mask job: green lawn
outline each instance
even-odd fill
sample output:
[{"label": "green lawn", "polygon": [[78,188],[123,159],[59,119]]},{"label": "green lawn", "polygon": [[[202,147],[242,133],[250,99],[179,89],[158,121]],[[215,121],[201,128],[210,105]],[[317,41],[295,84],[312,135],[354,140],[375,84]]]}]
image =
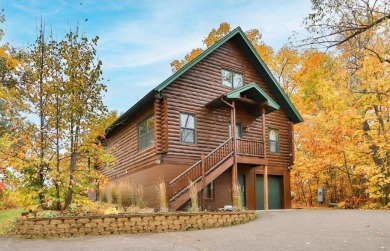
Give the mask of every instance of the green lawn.
[{"label": "green lawn", "polygon": [[18,217],[22,215],[21,214],[23,211],[23,209],[11,209],[9,210],[4,210],[0,211],[0,236],[2,235],[6,235],[12,228],[14,220]]}]

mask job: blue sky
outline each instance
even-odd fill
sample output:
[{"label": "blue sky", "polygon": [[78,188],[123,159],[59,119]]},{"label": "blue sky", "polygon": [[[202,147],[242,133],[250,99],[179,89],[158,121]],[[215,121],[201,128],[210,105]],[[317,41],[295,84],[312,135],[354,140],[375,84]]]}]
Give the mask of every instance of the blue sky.
[{"label": "blue sky", "polygon": [[170,63],[176,59],[182,59],[191,49],[204,46],[202,41],[213,28],[218,28],[219,24],[225,21],[231,24],[232,30],[240,25],[243,30],[258,29],[263,35],[263,41],[277,50],[288,42],[288,37],[295,31],[302,31],[301,24],[304,17],[309,13],[311,5],[309,0],[260,0],[188,1],[182,0],[148,1],[102,0],[98,1],[86,0],[73,1],[49,0],[0,0],[0,8],[5,9],[6,21],[3,25],[5,35],[2,42],[9,42],[15,46],[24,48],[30,43],[34,42],[41,16],[48,31],[52,30],[55,37],[62,39],[68,30],[78,24],[82,33],[89,37],[99,36],[98,56],[103,62],[104,77],[109,80],[107,84],[108,90],[103,100],[110,110],[116,110],[121,113],[125,112],[148,92],[172,74]]}]

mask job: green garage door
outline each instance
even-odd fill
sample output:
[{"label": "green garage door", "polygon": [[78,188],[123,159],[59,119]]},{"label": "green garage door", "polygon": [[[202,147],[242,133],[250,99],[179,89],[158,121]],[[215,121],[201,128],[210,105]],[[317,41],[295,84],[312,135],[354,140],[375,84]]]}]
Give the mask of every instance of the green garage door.
[{"label": "green garage door", "polygon": [[[269,209],[281,209],[282,205],[281,201],[282,189],[282,176],[277,176],[269,175],[268,178],[268,193],[269,205]],[[256,209],[259,210],[263,210],[264,208],[264,180],[263,175],[256,175]]]}]

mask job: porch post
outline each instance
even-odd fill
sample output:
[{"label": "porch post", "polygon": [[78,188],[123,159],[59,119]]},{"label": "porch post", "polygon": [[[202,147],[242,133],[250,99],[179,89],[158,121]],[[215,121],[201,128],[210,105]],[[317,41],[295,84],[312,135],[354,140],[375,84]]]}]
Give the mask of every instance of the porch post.
[{"label": "porch post", "polygon": [[[267,211],[268,211],[268,167],[266,164],[264,167],[264,175],[263,173],[264,181],[264,210]],[[262,111],[262,130],[263,142],[264,158],[267,158],[266,138],[266,134],[265,117],[265,109],[263,106]]]},{"label": "porch post", "polygon": [[234,196],[236,195],[237,191],[236,192],[237,180],[237,152],[236,133],[236,118],[235,101],[232,101],[232,110],[231,108],[232,119],[231,123],[232,127],[232,132],[233,148],[233,152],[234,156],[233,157],[234,161],[232,169],[232,193],[233,191],[232,198],[234,203]]},{"label": "porch post", "polygon": [[201,206],[204,211],[205,209],[205,197],[204,190],[206,186],[205,173],[206,172],[205,169],[205,155],[203,154],[201,154],[201,158],[202,164],[201,162],[202,172],[202,188],[200,194],[201,192]]}]

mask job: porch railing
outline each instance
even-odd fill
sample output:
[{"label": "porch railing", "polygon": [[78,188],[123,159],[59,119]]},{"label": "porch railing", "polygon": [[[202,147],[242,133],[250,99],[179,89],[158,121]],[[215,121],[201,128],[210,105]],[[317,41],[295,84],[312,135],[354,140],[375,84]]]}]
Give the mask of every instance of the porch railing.
[{"label": "porch railing", "polygon": [[264,157],[264,143],[261,141],[257,141],[241,139],[237,139],[237,153],[238,155],[251,156],[260,157]]},{"label": "porch railing", "polygon": [[[203,179],[201,178],[206,176],[219,166],[230,157],[234,154],[233,147],[233,140],[234,139],[230,138],[214,150],[202,158],[187,169],[174,179],[168,184],[168,195],[171,201],[175,200],[179,196],[187,190],[190,182],[198,183]],[[236,151],[238,155],[257,157],[264,157],[264,145],[262,141],[257,141],[240,139],[236,139]]]}]

